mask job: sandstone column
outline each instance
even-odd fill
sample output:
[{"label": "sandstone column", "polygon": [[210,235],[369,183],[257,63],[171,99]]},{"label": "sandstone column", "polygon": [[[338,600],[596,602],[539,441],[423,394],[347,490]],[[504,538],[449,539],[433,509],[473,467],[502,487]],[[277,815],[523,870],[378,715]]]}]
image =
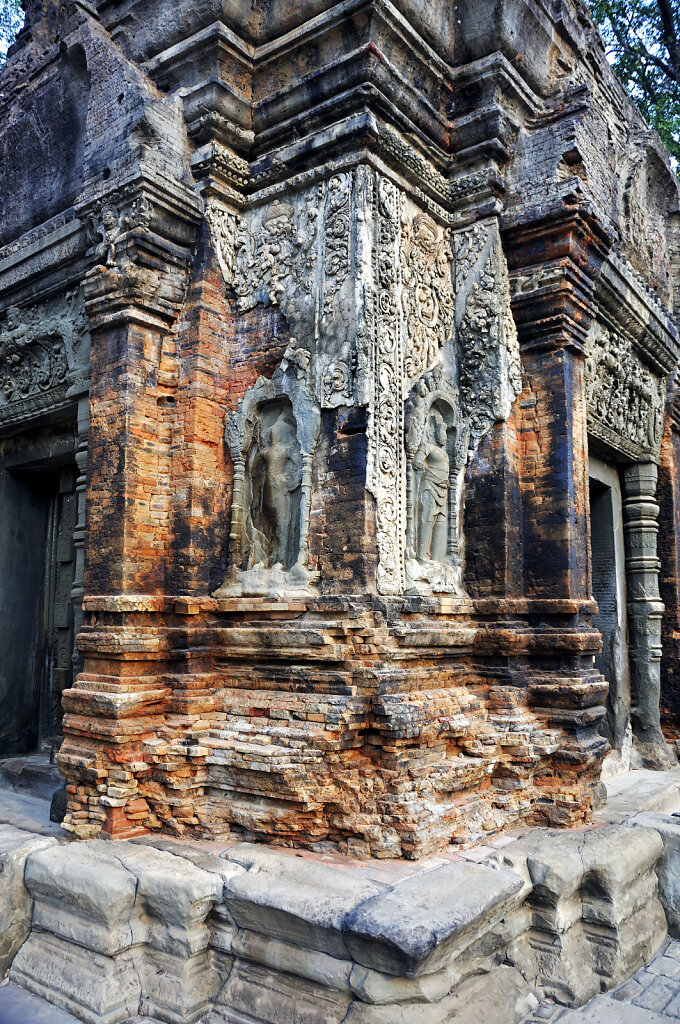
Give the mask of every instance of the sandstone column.
[{"label": "sandstone column", "polygon": [[664,608],[659,592],[659,577],[660,561],[657,555],[657,543],[659,506],[656,500],[657,466],[650,462],[633,464],[625,469],[623,476],[623,510],[626,551],[626,577],[628,596],[629,644],[632,702],[631,717],[637,748],[646,766],[655,768],[668,767],[672,762],[660,727],[660,689],[661,625]]}]

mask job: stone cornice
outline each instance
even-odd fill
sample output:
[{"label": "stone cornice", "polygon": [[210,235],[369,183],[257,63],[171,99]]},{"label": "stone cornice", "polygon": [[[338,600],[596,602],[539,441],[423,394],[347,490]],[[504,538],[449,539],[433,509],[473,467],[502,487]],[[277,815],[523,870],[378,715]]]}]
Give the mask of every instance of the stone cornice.
[{"label": "stone cornice", "polygon": [[596,290],[596,300],[600,316],[633,340],[635,346],[655,373],[660,376],[667,376],[676,365],[680,354],[680,341],[677,330],[669,315],[655,294],[630,265],[624,255],[611,253],[603,264]]},{"label": "stone cornice", "polygon": [[571,203],[555,200],[543,214],[518,218],[508,217],[503,225],[505,249],[511,273],[512,307],[524,348],[549,347],[569,347],[584,355],[586,338],[594,309],[594,287],[612,240],[587,202]]},{"label": "stone cornice", "polygon": [[0,249],[0,310],[29,297],[33,301],[40,300],[52,293],[68,288],[80,280],[85,268],[84,258],[87,245],[85,228],[72,207],[22,235],[15,241]]}]

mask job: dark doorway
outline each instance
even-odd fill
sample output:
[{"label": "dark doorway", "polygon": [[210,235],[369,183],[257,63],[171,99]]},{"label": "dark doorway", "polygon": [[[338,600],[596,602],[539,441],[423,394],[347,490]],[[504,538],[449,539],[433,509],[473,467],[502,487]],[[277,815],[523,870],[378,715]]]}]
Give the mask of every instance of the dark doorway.
[{"label": "dark doorway", "polygon": [[75,465],[36,468],[28,466],[12,469],[0,466],[0,703],[4,711],[0,721],[0,757],[21,755],[59,745],[62,717],[61,694],[73,682],[73,607],[71,594],[74,572],[73,534],[76,516]]},{"label": "dark doorway", "polygon": [[[616,490],[600,480],[591,478],[590,485],[591,547],[592,584],[593,596],[598,606],[598,614],[593,617],[593,625],[602,635],[602,652],[595,657],[595,666],[609,682],[606,717],[603,721],[602,731],[615,749],[621,749],[630,713],[629,675],[627,657],[625,606],[625,580],[621,542],[622,530],[618,480]],[[617,551],[617,531],[619,540]]]}]

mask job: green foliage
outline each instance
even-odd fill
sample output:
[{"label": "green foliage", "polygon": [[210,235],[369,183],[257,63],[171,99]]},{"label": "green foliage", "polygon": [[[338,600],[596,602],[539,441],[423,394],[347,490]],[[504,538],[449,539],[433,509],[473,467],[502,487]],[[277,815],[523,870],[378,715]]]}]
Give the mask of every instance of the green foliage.
[{"label": "green foliage", "polygon": [[674,158],[680,161],[680,0],[590,0],[591,11],[601,30],[613,67],[650,125],[656,129]]},{"label": "green foliage", "polygon": [[24,13],[21,7],[20,0],[0,0],[0,64],[5,59],[8,48],[14,40],[24,21]]}]

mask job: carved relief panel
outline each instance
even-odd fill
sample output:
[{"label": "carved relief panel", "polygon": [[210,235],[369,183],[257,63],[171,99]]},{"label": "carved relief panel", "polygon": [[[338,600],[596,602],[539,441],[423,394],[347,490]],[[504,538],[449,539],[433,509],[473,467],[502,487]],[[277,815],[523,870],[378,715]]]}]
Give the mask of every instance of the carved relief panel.
[{"label": "carved relief panel", "polygon": [[588,428],[591,433],[618,451],[636,460],[656,459],[659,453],[663,430],[663,418],[665,395],[665,378],[653,373],[629,339],[593,321],[588,336],[585,375]]},{"label": "carved relief panel", "polygon": [[511,315],[507,272],[495,218],[452,234],[441,211],[425,210],[389,179],[362,165],[241,214],[210,199],[206,216],[224,276],[242,312],[262,303],[280,306],[295,337],[272,381],[257,380],[227,424],[227,437],[236,472],[232,521],[232,572],[221,593],[306,589],[314,583],[306,559],[311,461],[322,409],[363,404],[369,410],[367,484],[376,501],[376,533],[379,559],[377,585],[380,593],[462,593],[461,511],[464,469],[480,440],[497,421],[506,417],[520,387],[517,339]]},{"label": "carved relief panel", "polygon": [[0,423],[21,421],[48,409],[58,408],[66,402],[69,390],[82,390],[89,375],[89,339],[87,320],[79,292],[70,292],[59,298],[28,308],[10,307],[0,328]]},{"label": "carved relief panel", "polygon": [[434,370],[421,378],[413,389],[406,406],[406,507],[407,529],[405,559],[406,589],[422,592],[463,593],[460,536],[461,474],[465,467],[468,449],[469,427],[461,417],[457,389],[443,377],[441,367],[436,366]]},{"label": "carved relief panel", "polygon": [[367,486],[376,498],[379,554],[378,589],[387,595],[407,592],[462,593],[463,552],[462,519],[464,467],[494,423],[507,417],[521,386],[518,341],[511,314],[508,277],[496,221],[489,220],[452,234],[385,178],[377,178],[373,193],[374,256],[371,286],[374,300],[370,324],[373,335],[373,393]]}]

